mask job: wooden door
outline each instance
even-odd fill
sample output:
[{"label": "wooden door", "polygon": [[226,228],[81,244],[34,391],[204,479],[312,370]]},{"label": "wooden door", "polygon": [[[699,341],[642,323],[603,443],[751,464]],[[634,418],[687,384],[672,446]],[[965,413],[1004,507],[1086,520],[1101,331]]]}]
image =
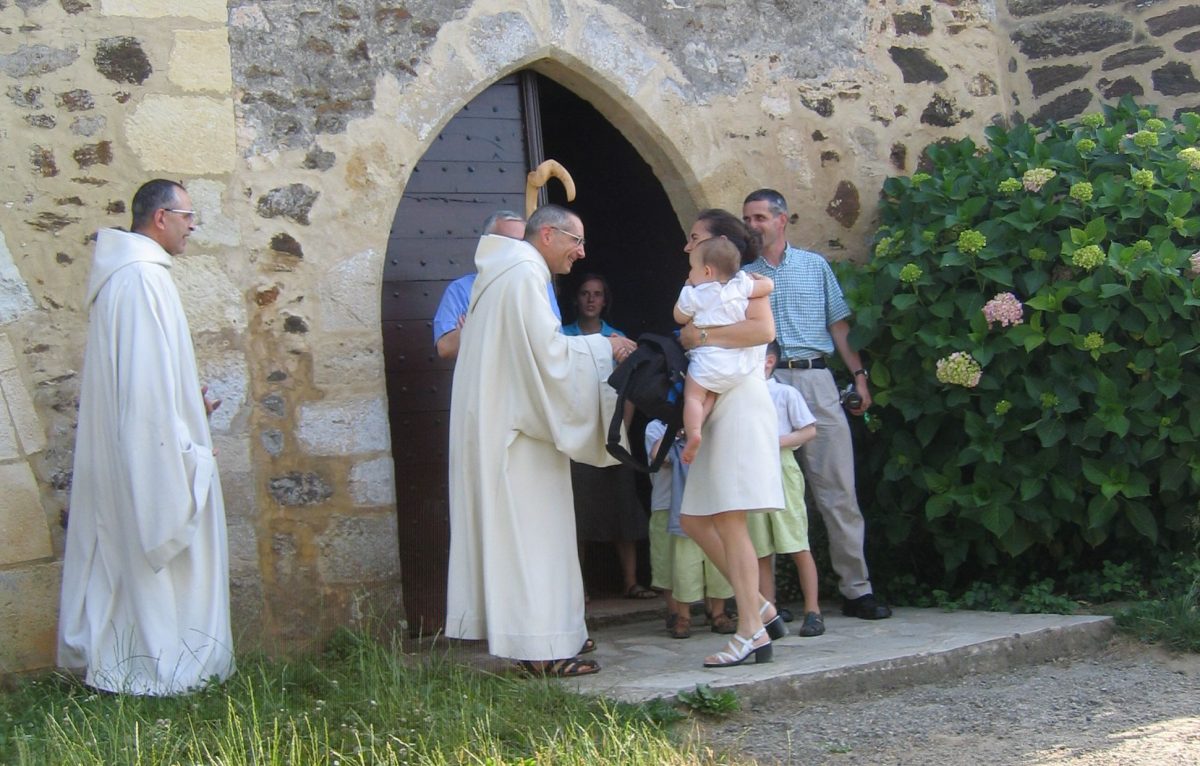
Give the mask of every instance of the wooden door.
[{"label": "wooden door", "polygon": [[448,283],[474,270],[473,257],[484,220],[495,210],[508,209],[524,214],[525,175],[535,163],[529,147],[537,148],[536,81],[530,76],[514,75],[494,84],[469,103],[447,124],[412,172],[390,232],[382,286],[382,327],[396,485],[401,573],[407,618],[412,633],[430,635],[444,626],[449,533],[448,510],[448,439],[450,396],[453,362],[438,359],[432,336],[432,317]]}]

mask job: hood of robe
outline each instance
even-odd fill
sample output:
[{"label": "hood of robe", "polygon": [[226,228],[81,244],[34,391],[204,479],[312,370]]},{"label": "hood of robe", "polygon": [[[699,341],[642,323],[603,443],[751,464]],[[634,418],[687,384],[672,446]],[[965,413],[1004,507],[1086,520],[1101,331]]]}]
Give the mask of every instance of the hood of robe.
[{"label": "hood of robe", "polygon": [[90,307],[101,289],[114,273],[123,267],[136,262],[146,262],[158,264],[167,268],[171,268],[171,258],[167,252],[153,240],[143,235],[112,228],[98,230],[96,244],[88,284],[85,308]]},{"label": "hood of robe", "polygon": [[475,262],[478,275],[472,290],[472,300],[501,275],[516,265],[527,262],[535,263],[544,274],[545,281],[549,283],[551,275],[545,260],[537,250],[528,242],[499,235],[484,235],[480,240],[475,256]]}]

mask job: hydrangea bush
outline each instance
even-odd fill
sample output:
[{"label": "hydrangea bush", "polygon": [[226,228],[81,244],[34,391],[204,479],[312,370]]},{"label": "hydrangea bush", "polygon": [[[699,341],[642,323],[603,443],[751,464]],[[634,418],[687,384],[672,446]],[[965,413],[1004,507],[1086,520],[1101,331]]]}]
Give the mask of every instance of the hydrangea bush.
[{"label": "hydrangea bush", "polygon": [[838,273],[856,313],[853,341],[868,352],[876,410],[860,453],[861,490],[874,530],[924,563],[931,546],[940,554],[941,572],[974,576],[991,571],[1037,574],[1181,548],[1192,542],[1200,489],[1200,249],[1200,116],[1187,113],[1175,124],[1128,100],[1071,124],[988,128],[983,147],[969,139],[930,146],[918,174],[886,180],[873,258],[865,268],[842,263]]}]

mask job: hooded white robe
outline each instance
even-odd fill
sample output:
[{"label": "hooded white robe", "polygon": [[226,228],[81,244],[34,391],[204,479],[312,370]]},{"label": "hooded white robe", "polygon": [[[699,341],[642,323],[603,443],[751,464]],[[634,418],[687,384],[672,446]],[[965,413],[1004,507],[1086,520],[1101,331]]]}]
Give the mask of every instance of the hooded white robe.
[{"label": "hooded white robe", "polygon": [[562,334],[546,295],[550,272],[539,252],[528,243],[494,235],[482,237],[475,256],[478,272],[454,373],[450,425],[450,547],[446,634],[457,639],[487,639],[491,655],[532,661],[575,657],[586,638],[583,586],[577,552],[569,460],[600,466],[616,463],[605,451],[606,432],[615,406],[615,393],[606,381],[613,367],[610,341],[599,335],[568,337]]},{"label": "hooded white robe", "polygon": [[170,273],[171,257],[149,237],[113,229],[99,231],[87,294],[90,317],[82,380],[60,610],[58,663],[70,669],[86,668],[85,683],[98,689],[144,695],[175,695],[229,675],[234,671],[229,613],[228,556],[223,498],[188,324]]}]

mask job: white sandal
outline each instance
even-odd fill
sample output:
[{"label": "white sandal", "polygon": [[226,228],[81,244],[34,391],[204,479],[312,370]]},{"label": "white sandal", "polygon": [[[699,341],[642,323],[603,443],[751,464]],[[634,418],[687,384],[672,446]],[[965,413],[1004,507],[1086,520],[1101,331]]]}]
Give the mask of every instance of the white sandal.
[{"label": "white sandal", "polygon": [[753,654],[756,663],[772,662],[773,656],[773,646],[770,641],[755,648],[754,643],[767,634],[765,626],[748,639],[736,634],[732,636],[725,650],[705,659],[704,667],[725,667],[741,665]]},{"label": "white sandal", "polygon": [[769,607],[773,604],[765,599],[760,607],[760,615],[763,619],[765,628],[769,636],[773,640],[778,640],[783,638],[788,635],[789,631],[787,626],[783,620],[778,608],[776,608],[776,616],[767,622],[766,617],[766,613]]}]

